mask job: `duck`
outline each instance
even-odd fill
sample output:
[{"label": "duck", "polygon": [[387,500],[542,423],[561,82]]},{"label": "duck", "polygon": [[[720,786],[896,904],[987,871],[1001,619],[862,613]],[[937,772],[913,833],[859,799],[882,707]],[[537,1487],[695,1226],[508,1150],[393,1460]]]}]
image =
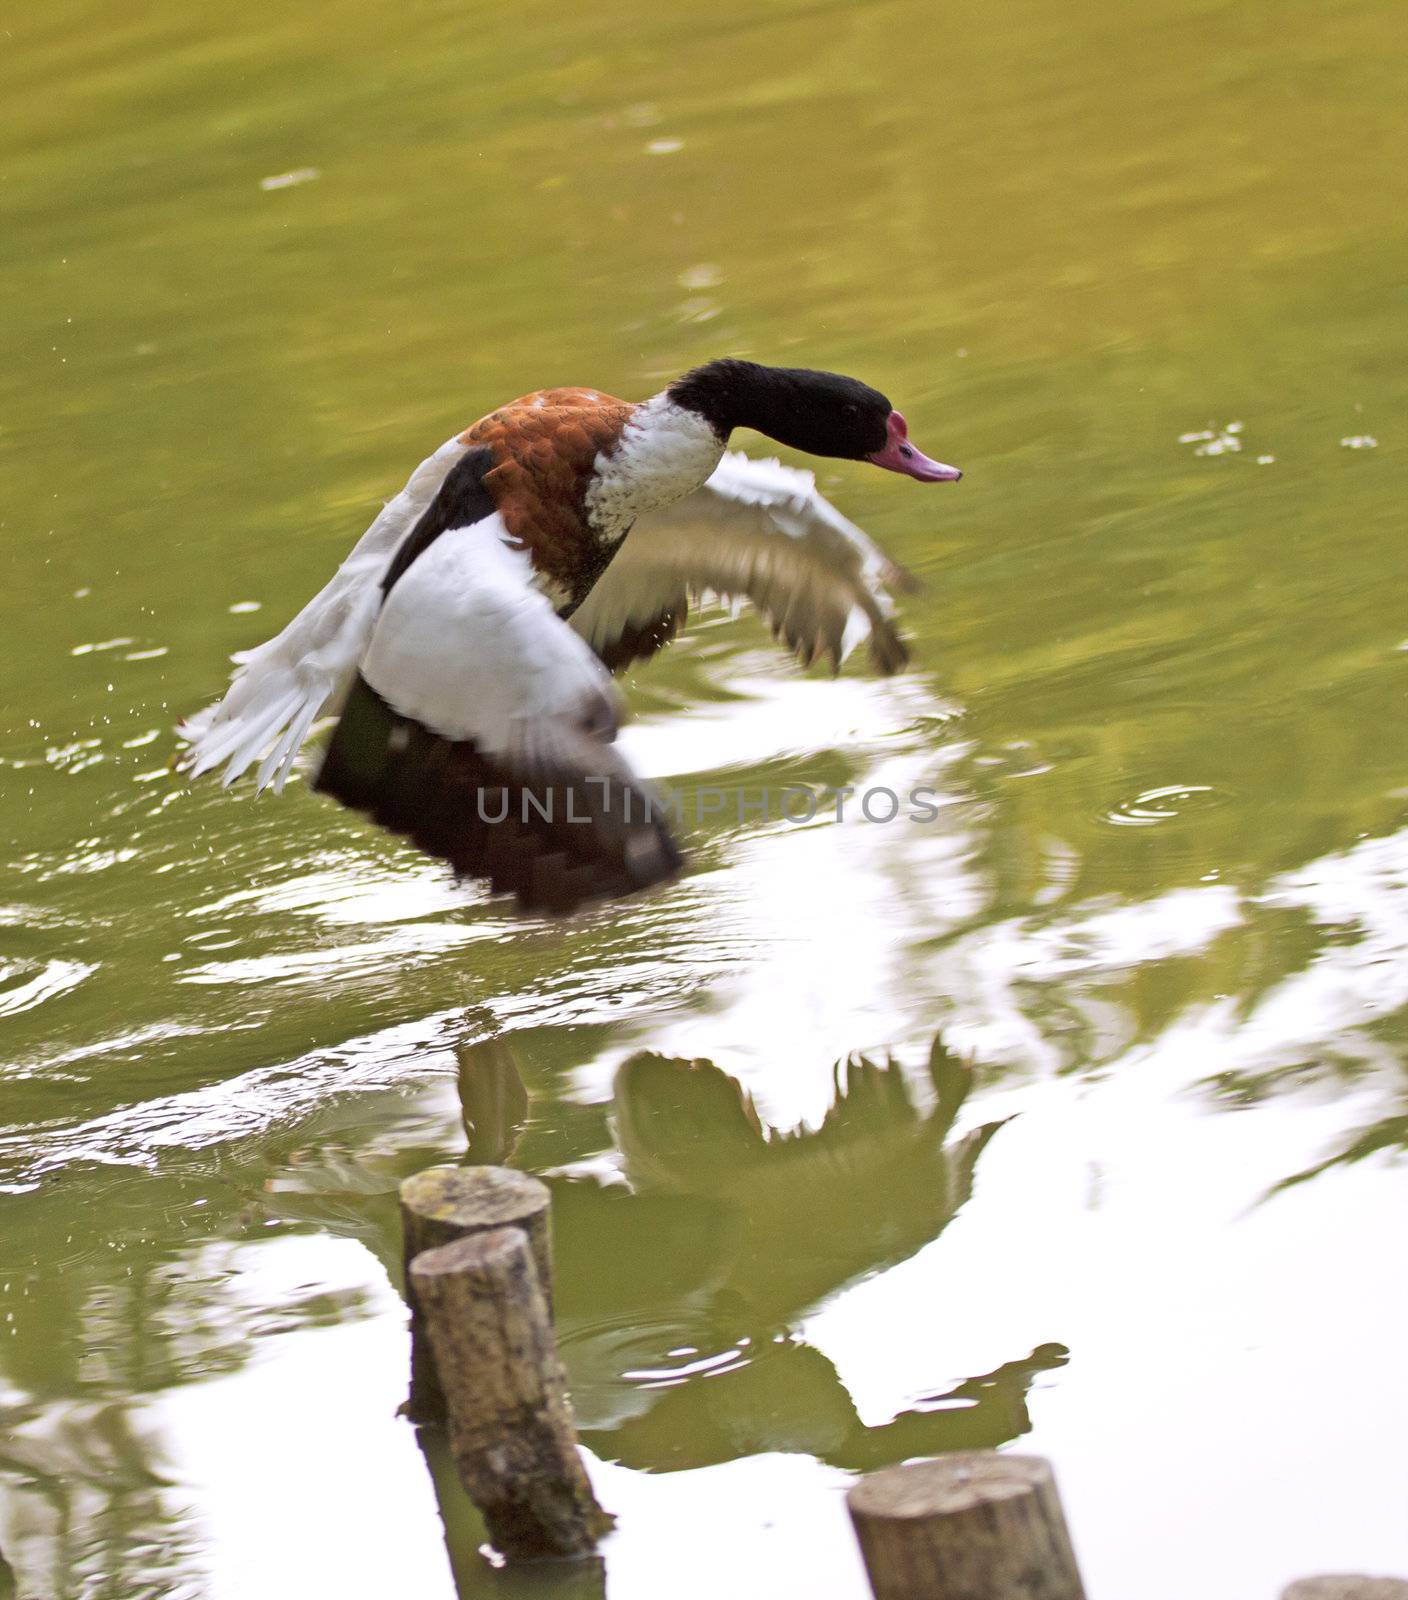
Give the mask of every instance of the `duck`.
[{"label": "duck", "polygon": [[585,386],[536,390],[495,409],[433,451],[377,516],[324,588],[274,638],[233,658],[237,667],[223,697],[180,724],[180,767],[193,779],[220,767],[226,787],[254,767],[255,789],[281,791],[314,724],[337,718],[311,785],[532,913],[567,914],[583,904],[638,892],[675,876],[683,863],[664,805],[616,747],[623,706],[612,679],[663,650],[684,628],[690,605],[714,599],[751,603],[803,664],[827,657],[833,670],[863,641],[878,672],[894,674],[908,663],[893,597],[914,581],[818,491],[812,473],[728,448],[739,428],[819,458],[862,461],[923,483],[958,481],[961,471],[924,455],[910,440],[906,419],[880,391],[844,374],[722,358],[691,369],[652,397],[635,404]]}]

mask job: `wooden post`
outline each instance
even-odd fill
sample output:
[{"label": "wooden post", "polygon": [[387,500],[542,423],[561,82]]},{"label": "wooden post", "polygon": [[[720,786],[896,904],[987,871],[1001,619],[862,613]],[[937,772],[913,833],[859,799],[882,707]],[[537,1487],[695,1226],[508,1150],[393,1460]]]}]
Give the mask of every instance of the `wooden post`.
[{"label": "wooden post", "polygon": [[848,1494],[848,1506],[876,1600],[1084,1600],[1084,1594],[1050,1465],[1043,1458],[975,1451],[884,1469],[863,1477]]},{"label": "wooden post", "polygon": [[1326,1575],[1297,1580],[1283,1591],[1282,1600],[1408,1600],[1408,1580],[1385,1577],[1372,1577],[1356,1575]]},{"label": "wooden post", "polygon": [[[604,1559],[599,1555],[582,1559],[510,1563],[487,1570],[483,1550],[485,1535],[483,1518],[468,1498],[452,1458],[447,1431],[437,1427],[420,1427],[415,1430],[442,1522],[446,1552],[452,1574],[454,1595],[492,1600],[606,1600]],[[1,1588],[0,1600],[12,1600]]]},{"label": "wooden post", "polygon": [[409,1269],[448,1407],[451,1451],[462,1483],[484,1517],[493,1544],[506,1558],[588,1556],[613,1522],[597,1503],[579,1453],[562,1370],[529,1239],[518,1227],[479,1232],[417,1255]]},{"label": "wooden post", "polygon": [[403,1181],[400,1189],[407,1299],[411,1314],[411,1387],[406,1412],[415,1421],[441,1421],[445,1414],[444,1397],[438,1384],[409,1265],[419,1253],[476,1233],[507,1226],[517,1226],[527,1234],[551,1317],[552,1281],[549,1190],[539,1180],[519,1171],[497,1167],[445,1167],[430,1168]]}]

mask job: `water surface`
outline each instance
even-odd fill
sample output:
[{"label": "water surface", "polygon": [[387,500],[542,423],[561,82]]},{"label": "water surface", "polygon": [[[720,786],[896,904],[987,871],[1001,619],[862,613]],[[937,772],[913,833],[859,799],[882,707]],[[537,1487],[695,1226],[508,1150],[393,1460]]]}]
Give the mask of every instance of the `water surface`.
[{"label": "water surface", "polygon": [[[1408,275],[1402,12],[1384,0],[1264,8],[1181,0],[1159,6],[726,3],[690,13],[616,0],[587,12],[337,0],[313,11],[65,0],[8,17],[0,57],[0,487],[6,618],[0,660],[0,1549],[31,1599],[488,1593],[475,1524],[396,1415],[406,1366],[393,1197],[403,1175],[468,1150],[547,1174],[557,1194],[563,1344],[603,1498],[622,1519],[606,1550],[611,1597],[863,1594],[840,1497],[854,1471],[955,1445],[1020,1443],[1055,1459],[1093,1599],[1264,1596],[1308,1570],[1408,1570],[1403,1380],[1408,853],[1404,283]],[[173,780],[171,722],[219,690],[231,655],[282,625],[427,450],[500,400],[541,384],[585,382],[634,398],[720,353],[851,370],[892,394],[922,447],[967,469],[962,486],[929,490],[855,465],[825,465],[824,487],[926,583],[904,608],[916,669],[898,681],[800,674],[749,619],[714,615],[629,683],[636,759],[674,785],[930,785],[942,801],[931,824],[711,818],[691,830],[692,872],[666,892],[557,926],[521,922],[296,783],[280,801]]]}]

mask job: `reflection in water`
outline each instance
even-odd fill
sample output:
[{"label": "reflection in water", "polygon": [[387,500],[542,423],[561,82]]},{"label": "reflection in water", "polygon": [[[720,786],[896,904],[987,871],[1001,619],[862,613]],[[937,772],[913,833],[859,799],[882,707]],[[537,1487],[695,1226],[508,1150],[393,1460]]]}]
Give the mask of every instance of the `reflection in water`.
[{"label": "reflection in water", "polygon": [[[1055,1343],[916,1402],[886,1424],[865,1426],[830,1360],[794,1332],[802,1316],[854,1280],[905,1260],[938,1236],[971,1195],[975,1164],[1002,1123],[988,1123],[946,1143],[971,1086],[971,1071],[935,1042],[916,1096],[898,1067],[853,1058],[835,1069],[833,1102],[817,1129],[780,1134],[764,1126],[748,1093],[714,1064],[638,1053],[619,1068],[612,1107],[622,1181],[552,1175],[557,1323],[584,1442],[602,1458],[657,1471],[717,1464],[764,1452],[805,1453],[839,1467],[860,1471],[922,1453],[1002,1444],[1029,1430],[1026,1393],[1037,1374],[1063,1365],[1067,1351]],[[471,1160],[503,1160],[518,1144],[528,1113],[528,1097],[509,1041],[496,1037],[457,1047],[457,1077]],[[464,1596],[483,1590],[482,1523],[464,1496],[436,1429],[418,1430],[457,1588]],[[597,1593],[603,1575],[595,1570],[572,1575],[573,1593]]]},{"label": "reflection in water", "polygon": [[[336,1327],[368,1317],[375,1306],[367,1285],[335,1245],[296,1231],[298,1172],[310,1152],[300,1139],[255,1157],[236,1149],[204,1165],[155,1172],[72,1169],[63,1183],[5,1195],[0,1269],[0,1545],[21,1576],[24,1600],[197,1600],[206,1593],[207,1541],[163,1409],[164,1396],[240,1373],[281,1334]],[[336,1233],[367,1233],[367,1215],[348,1199],[345,1182],[328,1199]],[[354,1176],[364,1190],[373,1186],[363,1165]],[[295,1204],[282,1205],[285,1184]]]},{"label": "reflection in water", "polygon": [[467,1140],[466,1161],[478,1165],[503,1165],[512,1159],[528,1116],[529,1098],[512,1051],[506,1040],[496,1036],[487,1040],[461,1043],[456,1046],[457,1080],[463,1123]]},{"label": "reflection in water", "polygon": [[1276,1185],[1277,1191],[1296,1186],[1339,1166],[1351,1164],[1385,1152],[1408,1156],[1408,1110],[1401,1114],[1385,1118],[1366,1127],[1335,1154],[1304,1169]]},{"label": "reflection in water", "polygon": [[[0,1448],[0,1470],[27,1490],[15,1499],[5,1532],[19,1558],[26,1558],[24,1600],[41,1595],[59,1600],[130,1600],[133,1596],[198,1597],[192,1574],[201,1566],[195,1542],[180,1531],[185,1496],[159,1473],[160,1441],[150,1437],[127,1404],[69,1405],[42,1415],[0,1409],[7,1438]],[[0,1595],[5,1595],[7,1566],[0,1559]]]},{"label": "reflection in water", "polygon": [[568,1561],[532,1561],[509,1567],[490,1567],[485,1551],[486,1531],[480,1515],[464,1491],[452,1459],[446,1434],[436,1427],[417,1427],[417,1438],[439,1512],[450,1571],[457,1595],[463,1600],[493,1597],[497,1600],[606,1600],[606,1563],[600,1556]]},{"label": "reflection in water", "polygon": [[[834,1102],[817,1128],[781,1135],[766,1128],[742,1088],[714,1065],[638,1054],[619,1070],[614,1108],[618,1151],[591,1164],[618,1163],[626,1182],[553,1175],[561,1334],[588,1444],[601,1456],[656,1470],[725,1462],[761,1451],[793,1451],[853,1469],[960,1445],[1001,1443],[1027,1430],[1026,1392],[1034,1376],[1065,1359],[1054,1344],[915,1402],[889,1423],[864,1426],[829,1359],[796,1336],[799,1319],[853,1280],[910,1257],[940,1234],[971,1194],[974,1166],[999,1122],[950,1138],[970,1085],[969,1070],[937,1047],[914,1086],[896,1069],[856,1058],[837,1069]],[[378,1137],[349,1148],[343,1126],[364,1127],[365,1110],[355,1101],[291,1135],[123,1176],[100,1166],[5,1197],[0,1475],[6,1486],[0,1541],[32,1592],[62,1600],[201,1595],[215,1551],[195,1485],[229,1479],[172,1426],[211,1411],[220,1383],[264,1371],[284,1335],[342,1328],[389,1315],[367,1275],[364,1246],[397,1272],[396,1185],[407,1174],[443,1156],[453,1102],[444,1094],[396,1113],[390,1096]],[[527,1091],[506,1039],[459,1043],[455,1074],[470,1156],[503,1160],[535,1130]],[[453,1570],[464,1594],[483,1590],[482,1528],[430,1438],[424,1443]],[[69,1230],[63,1253],[48,1249],[83,1186],[93,1198],[84,1231]],[[597,1152],[607,1124],[599,1116],[578,1124],[573,1162]]]},{"label": "reflection in water", "polygon": [[935,1042],[927,1067],[928,1110],[918,1108],[900,1070],[855,1057],[836,1070],[835,1099],[818,1128],[781,1135],[763,1126],[751,1098],[713,1063],[639,1054],[621,1066],[614,1091],[616,1129],[628,1187],[562,1178],[553,1187],[559,1247],[559,1324],[586,1442],[603,1455],[652,1468],[696,1466],[761,1451],[802,1451],[859,1471],[919,1453],[1003,1443],[1028,1429],[1024,1394],[1036,1373],[1062,1364],[1066,1352],[1054,1344],[921,1402],[886,1425],[865,1427],[830,1361],[793,1332],[800,1317],[853,1280],[905,1260],[938,1236],[970,1197],[975,1163],[1001,1123],[988,1123],[945,1145],[970,1086],[970,1071]]},{"label": "reflection in water", "polygon": [[[105,1228],[100,1224],[80,1242],[69,1236],[72,1255],[25,1272],[26,1245],[46,1235],[55,1198],[38,1194],[6,1197],[5,1261],[0,1266],[7,1337],[0,1350],[0,1471],[11,1492],[0,1500],[0,1539],[27,1579],[23,1594],[122,1600],[129,1595],[196,1593],[195,1588],[167,1587],[200,1567],[190,1542],[180,1531],[181,1497],[168,1480],[161,1442],[145,1422],[145,1393],[174,1376],[173,1303],[181,1298],[163,1276],[176,1250],[152,1251],[123,1228],[123,1187],[113,1184]],[[179,1205],[184,1197],[168,1191],[168,1200]]]},{"label": "reflection in water", "polygon": [[[598,1022],[536,1033],[532,1106],[506,1039],[470,1044],[432,1018],[347,1044],[335,1055],[261,1069],[244,1081],[145,1102],[126,1118],[26,1131],[5,1178],[0,1345],[0,1475],[10,1487],[0,1518],[0,1548],[39,1591],[59,1598],[180,1592],[210,1560],[187,1485],[151,1403],[157,1393],[242,1370],[264,1342],[292,1329],[336,1326],[379,1314],[364,1291],[310,1274],[301,1287],[260,1266],[289,1234],[359,1240],[395,1272],[394,1187],[405,1173],[444,1157],[462,1120],[470,1157],[554,1170],[563,1341],[587,1441],[602,1457],[657,1471],[791,1450],[851,1469],[958,1446],[999,1443],[1027,1430],[1027,1387],[1064,1352],[1046,1343],[938,1393],[915,1392],[886,1419],[866,1427],[829,1358],[795,1331],[808,1312],[857,1278],[905,1260],[941,1234],[970,1192],[974,1165],[997,1123],[948,1140],[968,1086],[967,1071],[938,1050],[918,1084],[863,1060],[838,1073],[831,1106],[810,1132],[771,1133],[748,1093],[712,1064],[636,1055],[617,1072],[613,1105],[618,1149],[606,1156],[606,1108],[576,1102],[570,1089],[612,1037]],[[1104,899],[1040,906],[1019,918],[967,921],[916,960],[951,1009],[947,1032],[1014,1080],[1045,1067],[1136,1071],[1156,1056],[1182,1063],[1181,1084],[1234,1108],[1311,1079],[1337,1083],[1360,1126],[1330,1158],[1290,1169],[1296,1182],[1405,1143],[1401,1025],[1408,994],[1397,953],[1408,944],[1408,834],[1399,831],[1269,877],[1254,900],[1222,883],[1189,886],[1146,902]],[[476,1519],[441,1486],[453,1560],[465,1584],[482,1578]],[[427,1107],[397,1116],[384,1101],[437,1072],[444,1087]],[[673,1039],[705,1025],[725,1032],[737,1019],[690,1012],[668,1020]],[[755,1078],[776,1105],[805,1088],[779,1070]],[[492,1007],[471,1020],[481,1034],[494,1024]],[[777,858],[794,840],[767,840]]]},{"label": "reflection in water", "polygon": [[1252,894],[1218,882],[1189,885],[1146,900],[1101,895],[1034,908],[1002,921],[980,920],[934,943],[929,971],[948,1002],[947,1038],[1018,1075],[1045,1071],[1126,1076],[1155,1061],[1173,1064],[1187,1089],[1227,1109],[1243,1109],[1299,1088],[1334,1088],[1350,1128],[1332,1156],[1286,1176],[1294,1183],[1379,1152],[1403,1148],[1408,1087],[1408,963],[1408,830],[1401,829],[1268,876]]}]

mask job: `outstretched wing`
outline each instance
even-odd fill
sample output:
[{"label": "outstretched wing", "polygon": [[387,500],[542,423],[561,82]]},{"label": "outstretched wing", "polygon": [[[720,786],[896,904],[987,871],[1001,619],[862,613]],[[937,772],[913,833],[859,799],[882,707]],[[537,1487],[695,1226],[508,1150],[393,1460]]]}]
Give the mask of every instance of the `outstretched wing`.
[{"label": "outstretched wing", "polygon": [[[654,798],[613,746],[617,725],[617,694],[600,662],[533,585],[531,562],[492,509],[468,525],[433,528],[434,506],[411,536],[418,546],[404,566],[400,559],[315,785],[451,863],[459,874],[486,878],[495,891],[514,893],[524,909],[566,912],[583,900],[631,892],[671,876],[681,861]],[[476,464],[469,459],[449,475],[438,503],[457,500],[456,480]]]},{"label": "outstretched wing", "polygon": [[235,658],[240,664],[223,699],[183,722],[178,731],[189,747],[182,764],[194,777],[226,762],[222,780],[228,786],[263,754],[256,784],[281,790],[296,753],[316,720],[337,710],[371,636],[381,598],[380,581],[399,546],[429,506],[453,466],[465,455],[468,447],[457,438],[446,443],[416,468],[404,489],[385,506],[324,589],[273,639]]},{"label": "outstretched wing", "polygon": [[704,487],[664,510],[640,516],[601,578],[569,621],[608,667],[616,671],[655,652],[679,631],[691,598],[710,595],[751,600],[781,639],[808,664],[826,654],[836,666],[864,638],[879,671],[891,674],[906,665],[907,651],[894,625],[891,590],[911,586],[914,581],[817,491],[811,473],[729,452]]}]

